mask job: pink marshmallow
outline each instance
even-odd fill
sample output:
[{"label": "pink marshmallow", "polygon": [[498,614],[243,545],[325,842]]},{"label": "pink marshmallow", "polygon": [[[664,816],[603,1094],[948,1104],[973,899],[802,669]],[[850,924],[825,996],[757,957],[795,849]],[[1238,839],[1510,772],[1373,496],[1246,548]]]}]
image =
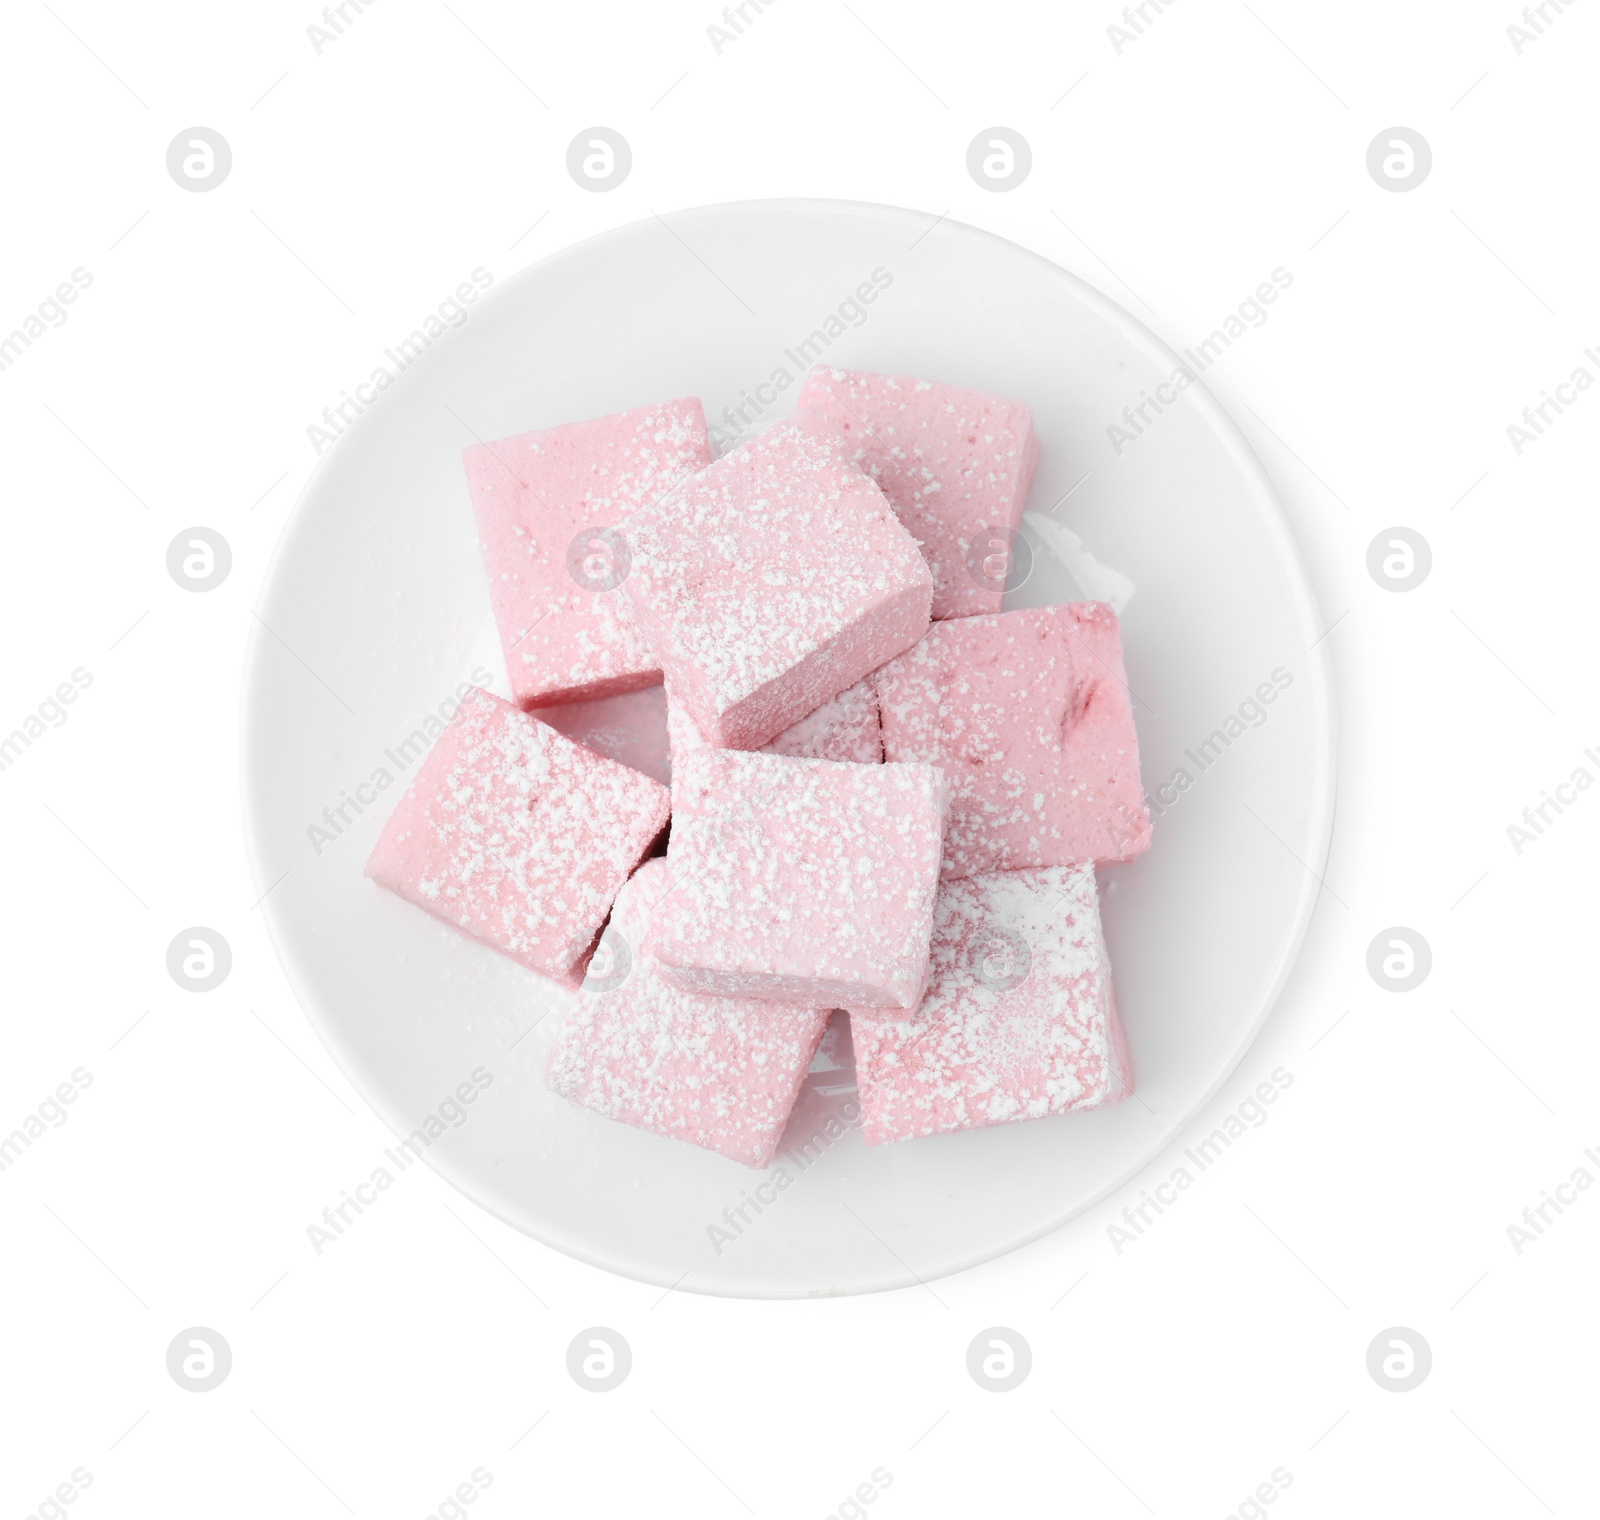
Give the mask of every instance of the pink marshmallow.
[{"label": "pink marshmallow", "polygon": [[927,628],[932,583],[926,563],[875,484],[844,460],[838,444],[785,422],[739,447],[659,501],[632,516],[621,530],[631,554],[631,571],[622,585],[673,691],[707,741],[724,748],[756,749],[916,641]]},{"label": "pink marshmallow", "polygon": [[854,460],[878,482],[900,519],[920,545],[934,577],[932,615],[936,620],[1000,611],[1007,559],[1027,498],[1039,451],[1028,406],[997,395],[919,379],[818,366],[808,372],[797,406],[796,419],[809,428],[824,429],[844,440]]},{"label": "pink marshmallow", "polygon": [[868,678],[843,691],[763,745],[763,752],[796,758],[810,758],[877,765],[884,759],[877,695]]},{"label": "pink marshmallow", "polygon": [[943,873],[947,879],[1038,866],[1130,860],[1149,846],[1150,822],[1140,778],[1138,752],[1116,615],[1103,604],[1089,602],[952,620],[934,625],[919,645],[875,674],[887,760],[935,763],[944,769],[951,791]]},{"label": "pink marshmallow", "polygon": [[666,696],[666,720],[669,745],[670,767],[673,772],[681,774],[684,760],[688,755],[713,748],[700,732],[681,702],[675,699],[670,689],[664,685]]},{"label": "pink marshmallow", "polygon": [[627,766],[605,759],[496,696],[474,687],[435,744],[387,822],[365,868],[372,880],[465,933],[546,976],[571,983],[601,928],[618,890],[668,822],[668,789]]},{"label": "pink marshmallow", "polygon": [[533,715],[599,754],[629,766],[666,785],[671,778],[666,695],[660,683],[635,692],[535,709]]},{"label": "pink marshmallow", "polygon": [[614,588],[628,569],[612,529],[637,508],[652,504],[685,476],[708,465],[712,456],[702,404],[689,398],[468,447],[463,458],[490,579],[491,597],[515,699],[524,707],[603,697],[644,687],[660,680],[660,665],[632,621],[625,598]]},{"label": "pink marshmallow", "polygon": [[860,765],[713,749],[684,755],[675,773],[673,825],[668,855],[673,887],[657,914],[649,946],[677,985],[694,992],[832,1006],[915,1008],[923,987],[942,832],[943,783],[937,769],[919,765]]},{"label": "pink marshmallow", "polygon": [[704,996],[676,987],[643,949],[652,917],[670,885],[666,861],[648,860],[622,888],[588,978],[557,1033],[548,1067],[548,1086],[571,1101],[623,1123],[702,1146],[753,1168],[765,1168],[771,1161],[829,1018],[829,1010],[745,999]]},{"label": "pink marshmallow", "polygon": [[936,903],[928,991],[916,1013],[907,1017],[851,1016],[864,1139],[875,1144],[1104,1106],[1132,1092],[1131,1062],[1112,996],[1110,966],[1102,934],[1092,864],[985,875],[942,884]]},{"label": "pink marshmallow", "polygon": [[[876,692],[867,678],[832,698],[761,747],[759,752],[792,757],[879,764],[884,758]],[[676,702],[668,692],[666,725],[674,758],[710,747],[680,703]]]}]

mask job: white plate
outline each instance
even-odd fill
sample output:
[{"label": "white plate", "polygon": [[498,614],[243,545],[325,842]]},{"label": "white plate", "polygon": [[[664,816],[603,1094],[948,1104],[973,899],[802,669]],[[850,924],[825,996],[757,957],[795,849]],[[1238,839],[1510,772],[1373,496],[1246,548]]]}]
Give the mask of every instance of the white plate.
[{"label": "white plate", "polygon": [[[690,1291],[769,1297],[858,1293],[934,1278],[999,1255],[1064,1223],[1133,1174],[1178,1132],[1239,1061],[1285,979],[1310,918],[1333,808],[1332,702],[1313,599],[1270,484],[1239,432],[1203,388],[1191,387],[1117,455],[1106,429],[1179,366],[1176,356],[1115,304],[1041,257],[967,226],[905,210],[817,200],[711,206],[625,227],[558,254],[493,289],[366,411],[326,456],[296,508],[263,591],[246,677],[244,765],[253,871],[284,967],[316,1030],[354,1084],[398,1135],[413,1131],[479,1069],[493,1079],[426,1150],[427,1160],[475,1201],[544,1243],[622,1274]],[[821,329],[830,363],[935,378],[1019,397],[1032,405],[1043,448],[1030,506],[1044,513],[1089,472],[1053,514],[1098,561],[1133,581],[1123,629],[1148,788],[1160,809],[1148,855],[1103,875],[1105,918],[1140,1094],[1114,1109],[870,1149],[849,1128],[809,1166],[781,1157],[785,1188],[722,1158],[573,1109],[543,1088],[549,998],[534,976],[371,885],[361,865],[407,774],[397,746],[479,666],[506,690],[459,456],[464,445],[686,394],[701,396],[712,419],[749,396],[764,402],[758,426],[791,410],[807,337]],[[1035,534],[1039,554],[1016,605],[1070,601],[1084,592]],[[1203,771],[1191,755],[1277,671],[1281,689]],[[848,1106],[847,1073],[817,1073],[802,1103],[806,1119]],[[346,797],[377,797],[318,850],[309,830]],[[382,768],[397,781],[388,791],[356,790]],[[877,271],[881,291],[869,306],[855,296]]]}]

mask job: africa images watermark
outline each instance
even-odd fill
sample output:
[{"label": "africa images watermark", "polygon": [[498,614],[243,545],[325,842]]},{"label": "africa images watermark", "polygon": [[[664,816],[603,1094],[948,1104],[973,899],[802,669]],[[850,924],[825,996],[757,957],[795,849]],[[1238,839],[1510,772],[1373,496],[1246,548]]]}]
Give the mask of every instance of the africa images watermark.
[{"label": "africa images watermark", "polygon": [[321,24],[313,23],[306,26],[306,34],[315,54],[320,57],[325,47],[339,40],[351,24],[377,1],[371,0],[340,0],[340,3],[325,6],[321,13]]},{"label": "africa images watermark", "polygon": [[719,57],[725,48],[742,37],[754,20],[775,4],[777,0],[742,0],[738,4],[727,6],[721,12],[720,23],[714,22],[707,25],[706,32],[715,54]]},{"label": "africa images watermark", "polygon": [[1177,0],[1140,0],[1135,4],[1125,6],[1121,12],[1120,23],[1109,24],[1106,29],[1107,37],[1116,55],[1120,56],[1125,49],[1145,33]]},{"label": "africa images watermark", "polygon": [[60,282],[53,291],[8,334],[0,339],[0,372],[9,368],[37,341],[45,336],[51,329],[64,326],[70,314],[67,309],[93,284],[94,275],[85,268],[80,266],[72,270],[68,280]]},{"label": "africa images watermark", "polygon": [[93,1486],[95,1479],[94,1474],[85,1466],[80,1465],[72,1469],[67,1479],[59,1482],[51,1492],[31,1510],[25,1520],[65,1520],[68,1512],[66,1508],[82,1497],[84,1491]]},{"label": "africa images watermark", "polygon": [[462,1128],[471,1117],[470,1108],[495,1079],[486,1067],[478,1066],[432,1110],[406,1138],[383,1152],[386,1164],[380,1164],[352,1188],[342,1190],[339,1201],[323,1209],[320,1223],[314,1222],[305,1228],[315,1255],[320,1256],[327,1247],[336,1242],[365,1210],[375,1204],[424,1153],[450,1130]]},{"label": "africa images watermark", "polygon": [[737,442],[813,364],[819,363],[829,348],[850,329],[862,327],[870,315],[869,309],[894,283],[894,274],[879,265],[809,333],[783,352],[784,363],[776,365],[768,377],[749,390],[741,390],[741,402],[724,408],[719,419],[710,421],[709,432],[711,443],[724,452]]},{"label": "africa images watermark", "polygon": [[1294,282],[1294,274],[1280,265],[1206,337],[1181,352],[1185,362],[1176,367],[1168,378],[1156,384],[1153,390],[1141,390],[1140,400],[1124,407],[1120,419],[1107,425],[1106,433],[1118,457],[1159,419],[1234,343],[1245,336],[1251,329],[1264,326],[1270,315],[1268,309]]},{"label": "africa images watermark", "polygon": [[[1520,421],[1507,425],[1506,434],[1515,454],[1520,456],[1528,446],[1538,441],[1582,395],[1596,383],[1595,373],[1585,365],[1580,364],[1574,368],[1567,379],[1556,384],[1553,390],[1541,390],[1541,402],[1524,408]],[[1592,347],[1585,349],[1583,356],[1600,370],[1600,352]]]},{"label": "africa images watermark", "polygon": [[1506,27],[1507,36],[1513,47],[1515,54],[1520,56],[1527,46],[1542,39],[1549,27],[1574,4],[1574,0],[1541,0],[1541,3],[1526,5],[1521,12],[1521,24],[1513,23]]},{"label": "africa images watermark", "polygon": [[1267,1478],[1258,1483],[1252,1492],[1239,1502],[1224,1520],[1265,1520],[1267,1513],[1266,1506],[1274,1503],[1295,1481],[1294,1475],[1285,1465],[1274,1468]]},{"label": "africa images watermark", "polygon": [[872,1470],[868,1478],[857,1484],[853,1491],[834,1506],[825,1520],[866,1520],[867,1511],[865,1507],[876,1502],[894,1482],[894,1474],[885,1466],[878,1466]]},{"label": "africa images watermark", "polygon": [[322,810],[321,818],[306,825],[306,834],[314,855],[320,857],[326,847],[341,837],[363,812],[431,750],[432,745],[444,732],[460,704],[474,686],[489,687],[493,677],[480,666],[470,671],[470,679],[462,682],[431,711],[423,715],[407,734],[383,751],[385,763],[377,765],[367,777],[341,792],[340,797]]},{"label": "africa images watermark", "polygon": [[859,1101],[852,1097],[840,1104],[838,1112],[818,1122],[810,1136],[781,1153],[767,1173],[750,1189],[741,1189],[741,1200],[724,1208],[720,1220],[706,1225],[706,1235],[715,1255],[720,1257],[726,1247],[742,1236],[750,1226],[850,1131],[859,1127],[862,1117]]},{"label": "africa images watermark", "polygon": [[1124,1207],[1120,1221],[1107,1225],[1107,1238],[1118,1256],[1144,1233],[1167,1208],[1171,1206],[1244,1135],[1265,1125],[1270,1117],[1268,1106],[1276,1102],[1294,1082],[1293,1073],[1280,1065],[1270,1072],[1270,1080],[1259,1083],[1252,1094],[1225,1117],[1220,1127],[1182,1153],[1189,1165],[1179,1164],[1168,1178],[1142,1191],[1138,1202]]},{"label": "africa images watermark", "polygon": [[59,728],[66,723],[70,715],[67,710],[93,682],[94,675],[81,665],[71,670],[69,679],[58,683],[52,694],[43,699],[10,734],[0,738],[0,771],[7,770],[51,728]]},{"label": "africa images watermark", "polygon": [[1521,822],[1507,825],[1506,833],[1515,855],[1520,856],[1531,843],[1538,841],[1561,815],[1595,785],[1596,771],[1600,771],[1600,752],[1591,747],[1584,751],[1584,759],[1595,767],[1594,771],[1581,764],[1575,767],[1568,778],[1542,791],[1540,802],[1523,809]]},{"label": "africa images watermark", "polygon": [[436,1503],[424,1520],[466,1520],[467,1512],[466,1506],[474,1504],[495,1482],[495,1475],[485,1466],[479,1465],[443,1499]]},{"label": "africa images watermark", "polygon": [[94,1082],[93,1074],[80,1065],[70,1073],[69,1079],[61,1082],[21,1122],[10,1134],[0,1138],[0,1173],[14,1165],[31,1146],[46,1134],[49,1128],[61,1128],[69,1118],[68,1106],[76,1102],[81,1093]]},{"label": "africa images watermark", "polygon": [[1514,1223],[1506,1227],[1507,1238],[1517,1256],[1543,1236],[1547,1228],[1555,1224],[1566,1210],[1578,1202],[1583,1194],[1594,1187],[1600,1167],[1600,1152],[1591,1146],[1583,1152],[1584,1160],[1593,1165],[1594,1171],[1584,1164],[1577,1165],[1568,1178],[1556,1184],[1553,1189],[1542,1189],[1540,1201],[1523,1209],[1520,1223]]},{"label": "africa images watermark", "polygon": [[1294,674],[1280,665],[1270,673],[1270,678],[1262,682],[1205,738],[1182,752],[1186,764],[1179,765],[1168,780],[1157,785],[1147,796],[1153,815],[1158,817],[1172,808],[1200,777],[1212,768],[1228,750],[1250,730],[1264,725],[1270,717],[1270,708],[1294,683]]},{"label": "africa images watermark", "polygon": [[340,401],[324,408],[319,421],[307,425],[306,432],[315,454],[319,456],[377,399],[380,393],[395,384],[423,353],[452,328],[462,327],[470,316],[470,308],[493,282],[493,275],[480,266],[431,312],[426,315],[418,327],[383,352],[388,362],[374,367],[367,378],[357,382],[351,389],[341,391]]}]

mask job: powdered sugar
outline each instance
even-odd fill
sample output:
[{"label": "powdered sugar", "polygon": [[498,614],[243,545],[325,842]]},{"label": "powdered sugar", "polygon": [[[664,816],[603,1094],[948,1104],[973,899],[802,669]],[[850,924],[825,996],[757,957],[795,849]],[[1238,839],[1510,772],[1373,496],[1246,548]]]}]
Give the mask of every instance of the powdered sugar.
[{"label": "powdered sugar", "polygon": [[[876,764],[883,760],[883,744],[876,692],[868,678],[836,695],[762,746],[759,752],[794,757]],[[667,730],[674,759],[710,747],[680,702],[675,702],[667,692]]]},{"label": "powdered sugar", "polygon": [[835,443],[783,423],[727,455],[622,526],[632,565],[623,587],[678,699],[710,742],[737,748],[756,748],[917,640],[927,626],[932,584],[926,563],[874,484],[845,461]]},{"label": "powdered sugar", "polygon": [[586,531],[611,529],[630,513],[653,502],[688,475],[710,463],[712,455],[701,402],[690,398],[469,447],[464,454],[468,483],[478,519],[493,602],[514,695],[523,707],[625,692],[658,681],[660,667],[614,583],[626,571],[608,558],[615,550],[602,533],[592,542],[577,542]]},{"label": "powdered sugar", "polygon": [[765,1167],[771,1160],[830,1015],[826,1009],[696,994],[675,986],[651,957],[637,951],[645,943],[654,911],[669,887],[667,862],[653,859],[640,867],[618,896],[607,933],[630,947],[630,965],[620,984],[597,992],[588,984],[574,997],[555,1038],[548,1071],[549,1085],[558,1093],[609,1118],[708,1148],[752,1167]]},{"label": "powdered sugar", "polygon": [[762,747],[765,753],[794,757],[877,764],[883,761],[883,744],[876,691],[867,678],[835,696]]},{"label": "powdered sugar", "polygon": [[429,754],[380,836],[366,869],[372,880],[544,975],[570,981],[600,930],[621,883],[668,821],[667,789],[632,769],[603,758],[491,694],[474,688]]},{"label": "powdered sugar", "polygon": [[674,781],[675,816],[668,857],[673,889],[660,908],[650,946],[677,984],[701,992],[813,1002],[912,1009],[922,992],[942,829],[943,783],[934,767],[915,765],[873,766],[706,749],[683,758]]},{"label": "powdered sugar", "polygon": [[1000,611],[1001,593],[972,572],[975,549],[980,559],[988,552],[987,539],[997,537],[1001,546],[1017,528],[1037,461],[1038,447],[1028,406],[1004,397],[912,378],[817,366],[808,373],[795,413],[801,425],[829,432],[844,442],[852,459],[875,479],[926,556],[934,579],[932,614],[936,619]]},{"label": "powdered sugar", "polygon": [[853,1012],[852,1031],[866,1140],[875,1143],[1033,1118],[1105,1104],[1131,1092],[1131,1072],[1111,993],[1110,967],[1101,931],[1093,866],[1084,865],[992,874],[942,884],[935,909],[928,993],[914,1015],[904,1018]]},{"label": "powdered sugar", "polygon": [[1138,750],[1115,615],[1100,603],[1075,604],[939,622],[914,649],[875,673],[887,760],[938,763],[944,768],[952,791],[943,870],[947,878],[1041,865],[1130,860],[1149,845],[1150,825],[1139,773]]}]

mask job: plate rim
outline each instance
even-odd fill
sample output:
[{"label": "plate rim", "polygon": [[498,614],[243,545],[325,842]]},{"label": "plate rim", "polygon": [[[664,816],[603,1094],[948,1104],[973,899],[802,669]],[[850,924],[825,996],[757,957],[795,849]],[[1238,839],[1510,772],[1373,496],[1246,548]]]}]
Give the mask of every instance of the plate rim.
[{"label": "plate rim", "polygon": [[[916,1287],[992,1263],[1070,1225],[1147,1170],[1206,1109],[1243,1062],[1278,1005],[1303,949],[1322,894],[1337,808],[1337,704],[1331,651],[1324,640],[1309,647],[1316,762],[1309,827],[1315,848],[1301,884],[1293,926],[1256,1013],[1204,1093],[1097,1191],[1035,1228],[978,1249],[924,1277],[909,1270],[848,1286],[804,1290],[750,1285],[690,1286],[689,1276],[674,1283],[642,1264],[618,1262],[553,1228],[534,1231],[474,1193],[426,1154],[427,1166],[465,1199],[525,1237],[587,1265],[629,1280],[718,1299],[797,1301],[849,1297]],[[403,1133],[379,1098],[341,1055],[331,1024],[293,966],[262,869],[263,845],[255,801],[259,778],[251,744],[266,625],[262,619],[293,540],[307,527],[309,504],[344,443],[386,399],[382,394],[317,460],[285,517],[259,579],[245,641],[238,713],[240,811],[248,870],[274,954],[302,1015],[346,1081],[396,1139]],[[1300,547],[1271,476],[1240,428],[1200,375],[1195,377],[1188,396],[1237,459],[1242,475],[1253,481],[1252,499],[1286,572],[1291,599],[1303,629],[1315,631],[1321,609]],[[698,204],[608,227],[548,253],[486,289],[479,301],[492,309],[501,293],[585,252],[598,243],[634,234],[666,219],[712,213],[802,212],[863,215],[905,223],[934,214],[909,207],[831,197],[768,197]],[[1175,350],[1131,311],[1061,265],[1012,239],[944,214],[924,229],[923,237],[945,228],[1030,260],[1130,338],[1148,359],[1171,369],[1187,366]]]}]

